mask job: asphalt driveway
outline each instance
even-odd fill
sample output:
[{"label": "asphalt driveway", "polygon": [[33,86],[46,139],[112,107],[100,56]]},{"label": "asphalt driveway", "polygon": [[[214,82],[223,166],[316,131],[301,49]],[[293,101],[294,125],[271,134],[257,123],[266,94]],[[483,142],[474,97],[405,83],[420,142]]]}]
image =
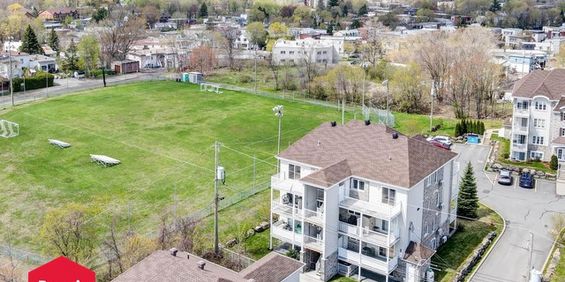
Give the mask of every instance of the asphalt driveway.
[{"label": "asphalt driveway", "polygon": [[[477,272],[471,281],[482,282],[512,282],[527,281],[530,266],[540,270],[549,254],[553,241],[549,233],[551,226],[551,218],[554,213],[565,213],[565,199],[555,195],[555,183],[549,181],[537,180],[535,189],[523,189],[516,185],[508,186],[503,186],[496,183],[496,173],[485,173],[483,170],[490,147],[482,145],[462,145],[456,144],[453,150],[459,153],[460,173],[464,172],[465,165],[470,161],[473,165],[477,182],[480,201],[500,213],[507,223],[507,228],[497,244]],[[533,252],[529,251],[533,237]]]}]

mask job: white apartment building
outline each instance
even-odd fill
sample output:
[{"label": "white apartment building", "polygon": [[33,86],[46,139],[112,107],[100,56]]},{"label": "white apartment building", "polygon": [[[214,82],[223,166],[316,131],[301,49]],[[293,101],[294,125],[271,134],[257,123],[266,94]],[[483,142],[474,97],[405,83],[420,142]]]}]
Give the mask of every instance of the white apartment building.
[{"label": "white apartment building", "polygon": [[[431,145],[422,138],[405,136],[383,125],[374,125],[367,122],[352,121],[345,125],[324,124],[315,129],[277,156],[280,166],[280,172],[271,178],[271,246],[280,251],[293,248],[300,252],[300,260],[306,264],[304,274],[318,280],[327,281],[337,274],[348,276],[357,275],[385,280],[420,281],[434,274],[430,269],[430,258],[455,230],[458,187],[453,176],[459,172],[455,160],[458,154]],[[274,240],[282,242],[278,247],[274,246]]]},{"label": "white apartment building", "polygon": [[273,45],[272,52],[272,57],[273,63],[280,65],[289,64],[294,64],[299,65],[305,62],[321,64],[336,64],[339,60],[339,53],[333,42],[325,40],[318,40],[310,38],[308,38],[301,40],[288,40],[280,39]]},{"label": "white apartment building", "polygon": [[511,151],[510,158],[514,160],[523,161],[530,159],[538,159],[549,162],[551,155],[556,155],[560,161],[565,161],[565,69],[555,69],[550,71],[544,70],[537,70],[530,73],[517,82],[513,89],[513,106]]}]

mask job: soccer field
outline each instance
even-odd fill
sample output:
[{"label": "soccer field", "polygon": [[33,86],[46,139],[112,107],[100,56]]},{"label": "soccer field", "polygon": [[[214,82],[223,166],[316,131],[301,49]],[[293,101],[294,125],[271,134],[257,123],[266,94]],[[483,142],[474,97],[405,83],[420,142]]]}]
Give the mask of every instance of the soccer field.
[{"label": "soccer field", "polygon": [[[15,110],[0,114],[0,118],[16,122],[20,124],[20,137],[0,140],[0,241],[4,242],[8,236],[18,244],[38,251],[42,243],[37,240],[37,234],[46,211],[73,203],[88,206],[96,215],[92,220],[107,226],[117,216],[120,224],[141,233],[156,232],[160,216],[164,214],[183,216],[210,205],[213,197],[214,140],[224,143],[219,159],[227,172],[226,184],[219,189],[225,198],[248,189],[253,185],[253,156],[256,156],[255,167],[257,185],[268,183],[275,170],[277,119],[272,112],[273,105],[281,104],[285,106],[282,140],[283,148],[323,122],[339,119],[340,113],[335,109],[227,91],[222,94],[199,91],[198,87],[174,82],[144,82],[107,88],[53,99],[43,102],[22,106]],[[121,165],[105,168],[90,162],[89,154],[105,155],[121,160]],[[48,144],[48,138],[61,140],[73,144],[69,149],[60,149]]]}]

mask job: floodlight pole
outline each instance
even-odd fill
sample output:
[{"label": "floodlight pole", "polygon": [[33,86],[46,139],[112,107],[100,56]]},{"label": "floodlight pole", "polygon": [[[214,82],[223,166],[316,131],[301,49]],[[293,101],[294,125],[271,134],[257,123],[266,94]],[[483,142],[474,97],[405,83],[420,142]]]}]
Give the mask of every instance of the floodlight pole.
[{"label": "floodlight pole", "polygon": [[255,44],[254,61],[254,91],[256,95],[257,93],[257,44]]},{"label": "floodlight pole", "polygon": [[[280,153],[281,135],[282,122],[283,112],[283,107],[282,105],[278,105],[273,108],[273,111],[278,118],[278,132],[277,151],[277,155],[281,154]],[[278,161],[277,164],[277,174],[280,170],[280,165]]]},{"label": "floodlight pole", "polygon": [[219,179],[218,170],[218,165],[219,153],[220,143],[217,141],[215,141],[214,148],[214,164],[215,162],[214,169],[214,251],[215,255],[219,255],[219,241],[218,214],[219,208],[218,177]]},{"label": "floodlight pole", "polygon": [[12,59],[11,52],[12,52],[11,48],[12,44],[12,40],[13,38],[11,36],[7,39],[9,39],[8,51],[9,55],[9,67],[10,69],[9,74],[10,92],[11,103],[12,107],[16,105],[15,104],[13,92],[13,76]]},{"label": "floodlight pole", "polygon": [[384,86],[386,86],[386,111],[387,109],[386,116],[386,124],[388,127],[389,123],[390,107],[389,102],[389,80],[387,79],[382,82],[383,87]]}]

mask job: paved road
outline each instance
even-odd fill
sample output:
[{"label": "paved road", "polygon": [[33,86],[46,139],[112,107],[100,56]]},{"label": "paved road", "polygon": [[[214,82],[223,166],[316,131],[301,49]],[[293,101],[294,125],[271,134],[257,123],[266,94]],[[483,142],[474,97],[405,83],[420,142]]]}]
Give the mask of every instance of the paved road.
[{"label": "paved road", "polygon": [[495,180],[496,174],[482,172],[490,147],[481,145],[455,145],[454,150],[460,153],[459,160],[461,167],[460,173],[468,161],[472,162],[477,180],[479,196],[481,201],[500,213],[507,222],[507,228],[497,244],[473,278],[473,282],[514,282],[527,281],[530,262],[530,243],[533,234],[533,250],[531,258],[531,265],[538,270],[542,268],[551,248],[553,241],[548,232],[551,227],[551,218],[554,213],[565,213],[565,199],[555,195],[555,184],[548,181],[537,180],[536,190],[523,189],[518,186],[501,186],[490,180]]},{"label": "paved road", "polygon": [[[86,79],[80,80],[72,78],[66,79],[55,79],[55,86],[47,88],[33,90],[22,92],[14,93],[14,97],[16,105],[33,101],[75,92],[103,87],[102,79]],[[159,70],[150,70],[145,72],[107,77],[106,81],[108,86],[118,84],[144,80],[156,80],[163,79],[166,74]],[[9,95],[0,96],[0,109],[9,107],[11,104],[11,99]]]}]

